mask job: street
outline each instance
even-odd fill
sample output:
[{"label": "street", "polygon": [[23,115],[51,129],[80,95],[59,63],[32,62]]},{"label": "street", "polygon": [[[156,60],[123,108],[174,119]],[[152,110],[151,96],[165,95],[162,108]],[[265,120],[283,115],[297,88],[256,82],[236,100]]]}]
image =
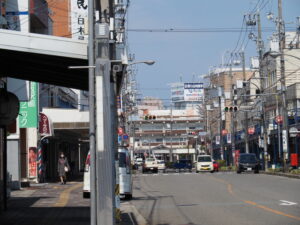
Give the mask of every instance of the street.
[{"label": "street", "polygon": [[222,172],[213,174],[207,173],[202,173],[198,174],[194,173],[144,174],[137,174],[134,178],[134,197],[132,203],[143,217],[151,224],[155,225],[160,224],[191,224],[212,225],[216,224],[225,225],[263,225],[265,224],[292,225],[300,224],[300,198],[299,194],[300,180],[261,174],[249,174],[223,173]]}]

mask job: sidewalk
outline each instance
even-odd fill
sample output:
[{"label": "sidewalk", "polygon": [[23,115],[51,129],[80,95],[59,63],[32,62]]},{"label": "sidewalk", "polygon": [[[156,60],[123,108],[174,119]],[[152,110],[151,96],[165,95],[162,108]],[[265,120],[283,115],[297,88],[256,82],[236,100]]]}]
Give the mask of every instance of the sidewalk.
[{"label": "sidewalk", "polygon": [[[8,210],[0,214],[0,224],[3,225],[69,225],[73,224],[80,225],[90,225],[90,200],[82,198],[82,182],[70,182],[65,185],[61,185],[57,183],[44,184],[40,185],[32,185],[32,186],[18,191],[14,191],[11,193],[11,197],[8,202]],[[138,224],[135,219],[130,207],[125,207],[125,212],[122,208],[123,203],[121,204],[122,218],[122,222],[120,223],[125,225]],[[125,203],[125,205],[130,203]]]}]

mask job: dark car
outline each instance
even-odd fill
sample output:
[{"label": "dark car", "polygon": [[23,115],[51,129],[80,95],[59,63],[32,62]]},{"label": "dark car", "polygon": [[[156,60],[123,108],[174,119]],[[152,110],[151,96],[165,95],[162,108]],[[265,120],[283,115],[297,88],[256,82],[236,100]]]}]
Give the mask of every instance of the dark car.
[{"label": "dark car", "polygon": [[173,166],[176,170],[178,170],[179,173],[180,171],[181,170],[187,170],[192,171],[192,164],[191,160],[183,159],[176,161]]},{"label": "dark car", "polygon": [[240,173],[246,171],[254,171],[254,173],[259,173],[260,164],[258,159],[257,159],[255,154],[251,153],[244,153],[240,154],[237,165],[237,173]]}]

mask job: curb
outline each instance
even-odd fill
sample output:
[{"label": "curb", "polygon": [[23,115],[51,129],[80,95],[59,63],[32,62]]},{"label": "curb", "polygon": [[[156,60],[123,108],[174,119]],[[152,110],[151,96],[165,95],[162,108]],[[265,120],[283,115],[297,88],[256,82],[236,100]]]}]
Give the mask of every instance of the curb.
[{"label": "curb", "polygon": [[277,176],[287,177],[289,178],[300,179],[300,176],[295,174],[278,173],[274,173],[270,172],[260,171],[261,174],[263,174]]},{"label": "curb", "polygon": [[148,225],[148,223],[144,217],[140,214],[134,205],[129,202],[125,202],[127,203],[121,203],[121,211],[130,215],[133,215],[134,218],[130,217],[132,224],[137,225]]}]

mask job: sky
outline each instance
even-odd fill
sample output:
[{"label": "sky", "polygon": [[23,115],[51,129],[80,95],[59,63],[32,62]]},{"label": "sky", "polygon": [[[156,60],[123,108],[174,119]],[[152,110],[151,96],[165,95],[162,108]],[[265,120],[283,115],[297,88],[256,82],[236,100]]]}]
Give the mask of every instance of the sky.
[{"label": "sky", "polygon": [[[128,12],[127,24],[128,30],[128,47],[129,53],[134,54],[136,61],[145,60],[155,60],[156,63],[152,66],[148,66],[144,64],[139,64],[136,76],[139,90],[143,97],[148,96],[158,97],[167,101],[170,97],[170,83],[182,81],[187,82],[199,81],[200,75],[207,74],[211,67],[220,65],[222,61],[222,55],[228,58],[226,51],[241,51],[245,46],[245,55],[248,65],[250,57],[257,56],[255,42],[247,37],[250,29],[246,32],[239,33],[242,26],[244,15],[255,11],[255,6],[261,6],[261,15],[263,31],[263,38],[267,43],[267,39],[273,32],[266,31],[265,27],[275,29],[275,23],[267,20],[266,15],[270,12],[274,13],[275,18],[277,15],[277,0],[131,0]],[[283,18],[286,23],[288,28],[294,30],[296,29],[296,17],[300,15],[300,0],[283,0]],[[204,28],[215,30],[218,28],[230,28],[238,31],[236,32],[137,32],[131,31],[135,29],[197,29],[203,31]],[[257,33],[256,29],[252,32]]]}]

